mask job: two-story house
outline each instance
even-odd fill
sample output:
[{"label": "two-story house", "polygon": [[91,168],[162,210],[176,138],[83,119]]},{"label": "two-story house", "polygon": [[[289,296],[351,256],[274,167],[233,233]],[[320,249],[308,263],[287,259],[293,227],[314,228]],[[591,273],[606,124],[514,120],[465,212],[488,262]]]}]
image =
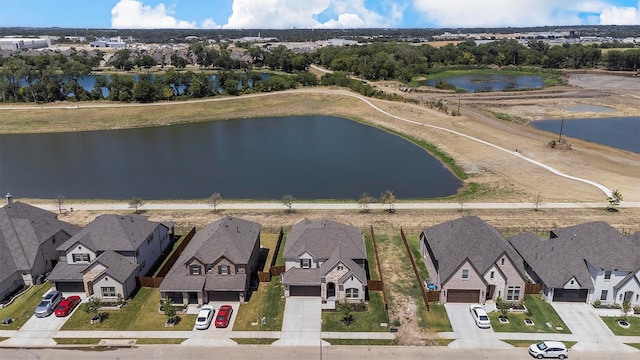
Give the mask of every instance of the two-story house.
[{"label": "two-story house", "polygon": [[163,298],[171,298],[174,303],[193,304],[203,305],[211,301],[238,301],[243,302],[247,299],[252,277],[256,278],[260,254],[260,224],[235,217],[227,216],[210,224],[196,233],[186,247],[160,285],[161,294]]},{"label": "two-story house", "polygon": [[524,260],[527,271],[534,280],[542,284],[542,293],[547,301],[584,302],[592,303],[598,300],[605,304],[621,303],[626,300],[635,305],[640,305],[640,284],[637,276],[640,272],[640,244],[625,236],[605,222],[596,221],[551,231],[548,239],[541,239],[531,233],[521,234],[508,239]]},{"label": "two-story house", "polygon": [[13,202],[12,197],[7,195],[8,204],[0,209],[0,300],[4,299],[12,293],[24,286],[28,286],[34,283],[38,276],[43,275],[51,271],[58,261],[58,253],[56,248],[80,230],[80,227],[58,220],[56,214],[21,202]]},{"label": "two-story house", "polygon": [[284,252],[285,264],[285,271],[282,275],[282,281],[285,287],[285,296],[317,296],[328,302],[346,300],[352,302],[361,302],[365,300],[367,287],[366,266],[367,255],[363,236],[359,229],[345,224],[326,220],[320,221],[312,221],[305,219],[293,226],[291,232],[287,235]]},{"label": "two-story house", "polygon": [[115,298],[118,294],[125,298],[135,289],[135,276],[145,276],[172,241],[174,234],[173,225],[150,221],[145,216],[133,215],[119,215],[107,214],[99,216],[72,237],[57,247],[60,260],[49,276],[54,288],[60,291],[75,292],[84,292],[89,296],[93,295],[106,299]]},{"label": "two-story house", "polygon": [[468,216],[423,229],[420,238],[420,251],[430,276],[426,281],[433,285],[436,290],[441,290],[440,303],[455,302],[484,303],[488,300],[495,300],[499,297],[508,302],[517,302],[523,300],[527,278],[525,273],[522,259],[497,230],[476,216]]}]

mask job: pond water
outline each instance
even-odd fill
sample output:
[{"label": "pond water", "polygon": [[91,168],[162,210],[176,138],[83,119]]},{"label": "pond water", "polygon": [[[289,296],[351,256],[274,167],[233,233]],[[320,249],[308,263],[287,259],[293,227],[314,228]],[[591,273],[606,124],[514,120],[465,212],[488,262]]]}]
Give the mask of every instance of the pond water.
[{"label": "pond water", "polygon": [[564,108],[565,111],[572,112],[585,112],[606,113],[614,113],[616,110],[612,108],[603,106],[592,105],[584,104],[576,104],[576,105]]},{"label": "pond water", "polygon": [[497,74],[479,74],[473,75],[464,75],[454,76],[437,79],[422,80],[419,84],[428,86],[435,87],[437,80],[442,80],[447,83],[471,93],[480,92],[507,91],[520,90],[539,89],[543,87],[544,83],[542,77],[533,75],[519,75]]},{"label": "pond water", "polygon": [[573,119],[536,121],[529,123],[537,129],[548,131],[559,134],[561,126],[563,135],[613,147],[638,153],[640,153],[640,117],[613,117],[611,118]]},{"label": "pond water", "polygon": [[69,198],[148,199],[186,199],[205,198],[216,192],[229,199],[280,199],[288,193],[298,199],[357,199],[364,191],[376,197],[389,188],[399,198],[430,198],[454,195],[461,186],[461,181],[425,150],[399,137],[369,126],[338,117],[311,116],[307,117],[285,117],[251,118],[136,129],[43,134],[0,135],[0,192],[10,192],[17,197],[53,198],[60,194]]}]

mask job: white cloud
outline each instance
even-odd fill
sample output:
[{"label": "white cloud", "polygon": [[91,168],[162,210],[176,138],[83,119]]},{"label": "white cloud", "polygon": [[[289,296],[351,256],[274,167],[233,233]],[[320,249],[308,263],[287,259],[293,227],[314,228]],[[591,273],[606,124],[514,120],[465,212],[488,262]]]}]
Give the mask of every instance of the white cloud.
[{"label": "white cloud", "polygon": [[640,0],[637,7],[622,7],[612,6],[604,9],[600,15],[600,24],[605,25],[640,25]]},{"label": "white cloud", "polygon": [[180,20],[173,17],[174,11],[174,6],[166,7],[162,2],[155,7],[143,5],[142,1],[130,0],[120,0],[111,11],[111,28],[196,28],[195,22]]},{"label": "white cloud", "polygon": [[221,25],[217,24],[213,19],[207,18],[209,19],[205,19],[201,24],[200,28],[205,29],[220,29],[221,27]]},{"label": "white cloud", "polygon": [[[293,28],[354,28],[387,26],[391,23],[381,15],[367,8],[362,0],[234,0],[231,14],[224,28],[276,28],[280,29]],[[322,22],[317,19],[321,17],[328,17],[329,20]],[[392,16],[398,17],[397,10]],[[388,8],[394,8],[391,3]]]}]

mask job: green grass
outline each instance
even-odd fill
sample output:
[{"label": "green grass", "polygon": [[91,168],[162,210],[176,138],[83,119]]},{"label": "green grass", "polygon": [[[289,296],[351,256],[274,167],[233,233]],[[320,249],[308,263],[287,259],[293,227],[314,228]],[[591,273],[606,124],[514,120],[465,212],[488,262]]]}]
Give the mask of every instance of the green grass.
[{"label": "green grass", "polygon": [[620,327],[617,323],[618,317],[601,317],[601,318],[614,334],[618,336],[640,336],[640,318],[631,316],[628,316],[627,319],[631,326],[627,329]]},{"label": "green grass", "polygon": [[430,331],[435,332],[449,332],[453,331],[451,324],[445,309],[444,305],[440,304],[436,302],[432,302],[428,304],[430,309],[426,314],[426,319],[427,327]]},{"label": "green grass", "polygon": [[413,257],[416,263],[419,275],[421,280],[429,278],[429,274],[420,252],[420,239],[418,234],[409,234],[405,233],[405,236]]},{"label": "green grass", "polygon": [[370,233],[365,233],[364,236],[365,243],[367,255],[367,259],[369,270],[369,274],[370,280],[377,281],[381,280],[381,279],[375,256],[372,237]]},{"label": "green grass", "polygon": [[527,120],[523,118],[518,116],[514,116],[504,113],[497,112],[493,111],[490,111],[495,117],[501,120],[515,123],[520,124],[526,124]]},{"label": "green grass", "polygon": [[392,339],[388,340],[384,339],[322,339],[327,342],[328,342],[332,345],[366,345],[377,346],[396,345],[398,340]]},{"label": "green grass", "polygon": [[383,301],[382,293],[378,291],[369,291],[370,297],[366,312],[353,312],[354,320],[348,327],[341,320],[341,313],[338,311],[322,311],[322,331],[333,332],[384,332],[388,331],[388,327],[381,327],[379,323],[388,323],[388,320]]},{"label": "green grass", "polygon": [[285,245],[286,243],[287,235],[284,235],[278,252],[275,265],[278,266],[283,266],[285,265],[284,252]]},{"label": "green grass", "polygon": [[[511,345],[515,347],[527,347],[527,348],[532,344],[537,342],[534,340],[500,340]],[[574,344],[575,346],[576,342],[574,341],[562,341],[569,350]]]},{"label": "green grass", "polygon": [[241,345],[269,345],[279,339],[271,338],[232,338],[230,339]]},{"label": "green grass", "polygon": [[279,234],[269,233],[260,233],[260,244],[264,249],[269,249],[269,253],[265,262],[265,268],[261,271],[269,271],[269,267],[270,267],[273,256],[276,256],[274,252],[277,242]]},{"label": "green grass", "polygon": [[625,345],[627,345],[631,346],[640,350],[640,343],[628,343]]},{"label": "green grass", "polygon": [[184,240],[186,236],[187,235],[180,235],[179,239],[175,242],[173,243],[171,251],[167,253],[162,262],[157,267],[154,272],[153,277],[156,277],[158,273],[169,259],[173,253]]},{"label": "green grass", "polygon": [[86,313],[83,308],[78,309],[67,321],[63,326],[61,330],[111,330],[152,331],[156,330],[169,331],[188,331],[192,330],[195,320],[196,315],[179,314],[180,320],[176,326],[170,327],[165,327],[166,316],[158,312],[160,296],[158,289],[144,288],[140,288],[134,298],[127,301],[126,305],[119,310],[104,311],[108,317],[100,323],[96,324],[90,324],[91,315]]},{"label": "green grass", "polygon": [[[53,340],[60,345],[97,345],[103,339],[97,338],[54,338]],[[180,344],[186,340],[186,338],[136,338],[136,344]]]},{"label": "green grass", "polygon": [[[542,300],[539,296],[531,295],[525,295],[524,303],[527,308],[532,314],[530,317],[527,313],[512,312],[508,314],[509,324],[501,324],[499,321],[500,312],[496,311],[489,313],[492,324],[493,330],[497,332],[510,332],[533,333],[570,333],[568,328],[550,304]],[[528,326],[523,321],[528,318],[534,321],[534,326]],[[547,327],[546,322],[552,324],[551,328]],[[564,330],[556,330],[556,327],[562,327]]]},{"label": "green grass", "polygon": [[[258,290],[253,292],[248,303],[240,305],[240,308],[233,326],[233,331],[281,331],[285,304],[284,293],[284,289],[279,277],[273,277],[270,283],[260,283]],[[262,324],[261,318],[265,318],[267,324]],[[258,325],[250,325],[257,322]]]},{"label": "green grass", "polygon": [[50,288],[50,283],[46,282],[45,284],[39,285],[35,285],[25,293],[17,298],[8,306],[6,308],[0,309],[0,319],[4,319],[8,317],[12,318],[13,322],[8,325],[2,325],[1,330],[16,330],[22,327],[33,314],[36,307],[39,303],[44,295]]},{"label": "green grass", "polygon": [[10,339],[7,337],[0,337],[0,342],[4,341],[5,340]]}]

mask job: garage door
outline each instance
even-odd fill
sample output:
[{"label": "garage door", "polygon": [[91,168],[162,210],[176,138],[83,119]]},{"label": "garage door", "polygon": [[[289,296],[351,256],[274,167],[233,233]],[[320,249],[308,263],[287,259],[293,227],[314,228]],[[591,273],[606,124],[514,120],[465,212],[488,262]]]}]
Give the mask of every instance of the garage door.
[{"label": "garage door", "polygon": [[588,290],[586,289],[563,289],[556,288],[554,291],[553,301],[564,302],[587,302]]},{"label": "garage door", "polygon": [[453,289],[451,290],[447,290],[447,302],[458,303],[478,303],[480,295],[480,290],[464,290]]},{"label": "garage door", "polygon": [[235,291],[210,291],[207,293],[208,299],[208,301],[224,301],[235,302],[239,301],[239,292]]},{"label": "garage door", "polygon": [[81,282],[57,282],[56,281],[55,286],[58,291],[65,292],[84,292],[84,284]]},{"label": "garage door", "polygon": [[319,297],[321,293],[321,288],[318,286],[290,286],[289,293],[290,296],[315,296]]}]

